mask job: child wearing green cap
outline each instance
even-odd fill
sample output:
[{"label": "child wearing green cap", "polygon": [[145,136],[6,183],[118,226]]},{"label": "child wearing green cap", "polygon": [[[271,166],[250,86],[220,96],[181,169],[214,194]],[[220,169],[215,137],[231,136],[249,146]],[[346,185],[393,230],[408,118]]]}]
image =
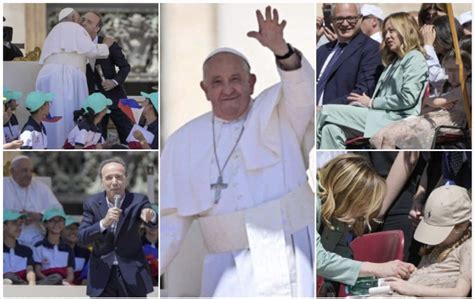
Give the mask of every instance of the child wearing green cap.
[{"label": "child wearing green cap", "polygon": [[19,244],[17,240],[21,233],[21,229],[26,215],[10,210],[4,210],[3,215],[3,241],[4,245],[3,256],[3,273],[4,283],[26,285],[24,284],[34,285],[36,281],[36,277],[33,269],[34,263],[32,250],[29,247]]},{"label": "child wearing green cap", "polygon": [[20,148],[23,142],[19,140],[20,130],[18,120],[14,112],[18,106],[17,102],[21,97],[22,93],[17,91],[13,91],[6,87],[4,87],[3,95],[4,99],[4,119],[3,117],[4,125],[3,124],[4,132],[4,149],[11,149]]},{"label": "child wearing green cap", "polygon": [[64,144],[63,148],[68,149],[97,149],[110,148],[110,144],[105,141],[102,134],[101,122],[105,115],[110,113],[108,106],[112,105],[112,100],[106,97],[101,93],[97,92],[90,95],[89,96],[84,103],[82,109],[74,111],[74,120],[77,124],[68,135],[68,137]]},{"label": "child wearing green cap", "polygon": [[[133,137],[139,142],[129,142],[129,148],[142,149],[158,149],[158,100],[159,96],[158,92],[154,92],[149,94],[141,91],[141,95],[145,97],[146,99],[143,104],[142,118],[139,125],[148,131],[153,136],[152,140],[147,140],[144,135],[140,130],[132,130]],[[128,137],[127,140],[131,140]]]},{"label": "child wearing green cap", "polygon": [[75,265],[74,274],[74,285],[82,285],[84,281],[87,277],[87,272],[84,270],[89,259],[90,255],[90,251],[86,248],[82,247],[78,245],[78,234],[79,222],[72,216],[66,214],[65,227],[61,234],[61,242],[69,246],[74,254]]},{"label": "child wearing green cap", "polygon": [[23,127],[21,132],[20,139],[24,142],[20,149],[47,149],[47,137],[46,130],[43,124],[43,120],[46,119],[49,113],[49,106],[53,99],[54,95],[51,93],[44,93],[39,91],[35,91],[28,94],[25,104],[25,107],[31,114],[27,122]]},{"label": "child wearing green cap", "polygon": [[52,208],[45,211],[43,215],[43,223],[46,230],[46,234],[45,238],[34,245],[33,256],[36,264],[35,267],[35,273],[39,279],[45,279],[50,285],[68,285],[73,284],[75,263],[74,256],[70,247],[61,241],[61,233],[65,226],[66,215],[62,209]]}]

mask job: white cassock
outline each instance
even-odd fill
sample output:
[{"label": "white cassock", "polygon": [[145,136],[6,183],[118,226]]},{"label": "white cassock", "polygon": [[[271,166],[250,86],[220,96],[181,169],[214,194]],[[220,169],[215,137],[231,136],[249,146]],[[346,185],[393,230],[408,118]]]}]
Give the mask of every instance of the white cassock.
[{"label": "white cassock", "polygon": [[36,90],[44,92],[52,92],[55,96],[50,107],[50,112],[52,116],[63,116],[62,120],[56,123],[44,123],[47,131],[48,141],[48,148],[52,149],[57,148],[62,148],[69,132],[74,128],[73,112],[81,108],[81,103],[89,96],[86,75],[87,58],[106,58],[110,54],[107,45],[103,44],[95,44],[88,33],[81,25],[71,22],[61,22],[54,27],[45,39],[39,63],[43,65],[38,75],[36,82]]},{"label": "white cassock", "polygon": [[[12,177],[4,177],[3,180],[3,208],[19,212],[22,211],[26,211],[35,212],[43,214],[45,210],[56,207],[62,209],[62,206],[57,199],[48,186],[39,180],[33,178],[29,186],[25,188],[19,186]],[[21,234],[18,240],[22,244],[31,247],[37,242],[42,240],[44,237],[44,233],[39,223],[34,223],[32,224],[23,226]]]},{"label": "white cassock", "polygon": [[[223,190],[219,204],[214,204],[214,191],[209,186],[217,181],[218,173],[213,151],[212,112],[206,113],[183,126],[168,139],[161,158],[160,205],[162,215],[160,235],[160,266],[163,273],[178,252],[181,243],[193,220],[198,220],[209,254],[205,256],[200,296],[313,296],[314,284],[313,268],[314,256],[314,196],[307,186],[304,157],[301,147],[304,135],[314,116],[314,70],[303,57],[301,69],[291,71],[279,70],[281,82],[262,92],[255,100],[247,117],[229,122],[215,118],[217,153],[221,167],[232,149],[245,122],[245,130],[223,173],[224,183],[228,183],[228,188]],[[299,193],[291,204],[279,199],[295,191]],[[298,195],[306,195],[305,200]]]}]

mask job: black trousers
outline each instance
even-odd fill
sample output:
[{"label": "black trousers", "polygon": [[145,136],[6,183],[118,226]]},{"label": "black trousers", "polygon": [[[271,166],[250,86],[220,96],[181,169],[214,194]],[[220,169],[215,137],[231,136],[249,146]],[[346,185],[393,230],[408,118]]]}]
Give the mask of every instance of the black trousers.
[{"label": "black trousers", "polygon": [[117,266],[112,266],[111,272],[106,287],[100,296],[101,297],[125,297],[129,296],[129,294],[125,285],[125,283],[119,267]]}]

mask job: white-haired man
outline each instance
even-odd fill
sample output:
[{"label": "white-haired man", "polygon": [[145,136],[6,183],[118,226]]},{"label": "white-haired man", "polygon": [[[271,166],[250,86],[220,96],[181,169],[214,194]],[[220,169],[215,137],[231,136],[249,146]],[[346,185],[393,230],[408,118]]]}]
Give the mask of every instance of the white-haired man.
[{"label": "white-haired man", "polygon": [[204,62],[201,86],[213,110],[191,121],[168,138],[161,160],[162,173],[160,191],[161,225],[160,266],[163,273],[180,249],[181,243],[193,220],[198,221],[209,253],[205,257],[201,287],[201,296],[313,296],[314,218],[314,196],[307,184],[302,146],[304,133],[310,125],[314,115],[314,70],[298,51],[285,42],[283,31],[287,21],[279,22],[278,10],[267,7],[264,16],[257,10],[259,32],[249,32],[247,36],[255,38],[275,55],[282,82],[267,89],[256,98],[252,98],[256,76],[250,72],[250,64],[246,57],[238,51],[228,48],[220,48],[210,53]]},{"label": "white-haired man", "polygon": [[11,162],[10,170],[11,176],[4,177],[3,181],[4,191],[3,189],[4,206],[4,210],[10,210],[19,212],[26,215],[26,222],[18,239],[20,243],[31,247],[37,242],[42,240],[44,236],[41,225],[42,213],[49,208],[62,208],[56,197],[47,185],[33,177],[33,162],[29,157],[21,155],[14,158]]},{"label": "white-haired man", "polygon": [[44,92],[51,92],[55,95],[54,102],[50,109],[50,114],[54,116],[61,116],[62,120],[57,123],[45,123],[48,134],[48,148],[62,148],[68,134],[74,128],[73,112],[81,108],[81,103],[88,97],[88,90],[87,81],[85,73],[88,58],[106,58],[109,54],[108,48],[112,45],[113,39],[109,37],[105,38],[103,44],[96,44],[91,40],[89,35],[85,29],[80,25],[81,18],[77,12],[71,8],[64,8],[58,15],[59,24],[55,25],[46,38],[43,47],[39,63],[43,65],[38,75],[36,82],[36,90]]}]

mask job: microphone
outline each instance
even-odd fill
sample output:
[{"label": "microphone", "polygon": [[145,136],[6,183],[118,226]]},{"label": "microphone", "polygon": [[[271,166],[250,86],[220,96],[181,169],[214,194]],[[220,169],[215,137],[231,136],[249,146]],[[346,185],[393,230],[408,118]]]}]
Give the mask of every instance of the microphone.
[{"label": "microphone", "polygon": [[[113,196],[114,203],[114,207],[117,208],[119,208],[121,196],[118,194],[117,194]],[[117,226],[117,222],[113,222],[115,223],[112,223],[111,227],[114,232],[115,232],[116,226]]]},{"label": "microphone", "polygon": [[100,64],[97,64],[95,67],[95,68],[101,79],[102,82],[103,80],[104,82],[105,78],[102,68]]}]

